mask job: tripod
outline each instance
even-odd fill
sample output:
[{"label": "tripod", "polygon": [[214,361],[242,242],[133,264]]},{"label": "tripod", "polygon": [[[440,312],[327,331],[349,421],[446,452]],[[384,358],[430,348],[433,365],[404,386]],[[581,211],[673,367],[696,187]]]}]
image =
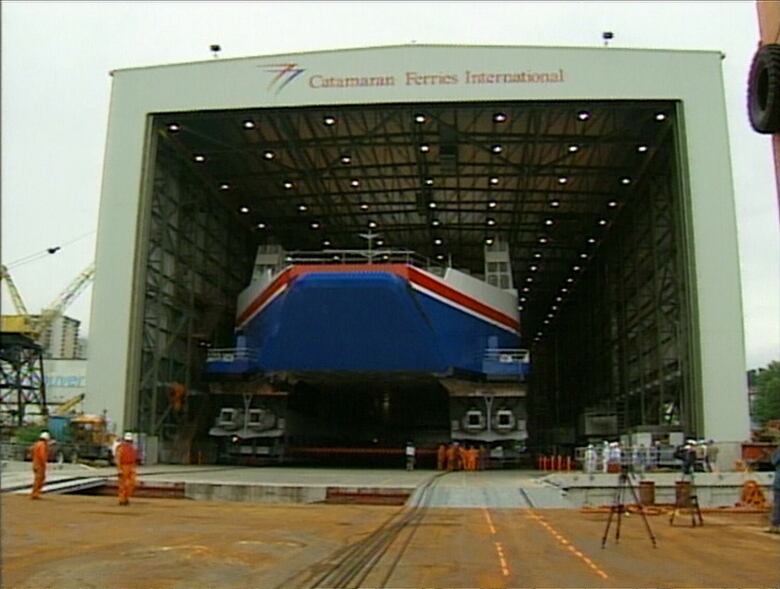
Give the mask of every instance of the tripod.
[{"label": "tripod", "polygon": [[617,513],[617,519],[615,533],[615,543],[619,542],[621,525],[622,514],[627,511],[624,498],[628,489],[639,508],[639,512],[643,520],[646,530],[654,548],[656,548],[656,539],[650,527],[644,510],[644,506],[640,503],[636,490],[625,467],[621,465],[618,483],[616,488],[611,506],[609,515],[602,539],[602,548],[605,548],[613,516]]},{"label": "tripod", "polygon": [[676,515],[682,510],[689,510],[691,517],[691,527],[702,526],[703,522],[702,515],[698,501],[694,478],[693,469],[687,471],[683,471],[682,475],[676,486],[676,499],[674,508],[670,517],[670,525],[674,525]]}]

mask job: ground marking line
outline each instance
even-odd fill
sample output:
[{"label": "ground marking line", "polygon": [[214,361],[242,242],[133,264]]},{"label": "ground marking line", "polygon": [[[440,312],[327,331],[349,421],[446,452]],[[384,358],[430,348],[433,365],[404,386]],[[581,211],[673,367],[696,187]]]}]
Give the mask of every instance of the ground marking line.
[{"label": "ground marking line", "polygon": [[581,560],[597,574],[604,579],[608,579],[608,575],[596,565],[570,542],[565,539],[562,535],[557,532],[554,527],[545,521],[542,517],[532,513],[523,513],[524,516],[535,521],[544,527],[562,546],[567,549]]}]

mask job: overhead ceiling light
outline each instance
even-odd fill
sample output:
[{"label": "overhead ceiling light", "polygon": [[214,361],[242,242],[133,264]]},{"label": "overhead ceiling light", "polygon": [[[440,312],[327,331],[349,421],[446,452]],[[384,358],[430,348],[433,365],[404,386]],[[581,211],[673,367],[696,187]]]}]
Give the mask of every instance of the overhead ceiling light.
[{"label": "overhead ceiling light", "polygon": [[432,178],[426,178],[425,180],[425,184],[428,186],[430,186],[434,184],[434,179]]},{"label": "overhead ceiling light", "polygon": [[566,282],[569,283],[573,283],[574,281],[574,279],[570,277],[566,279]]},{"label": "overhead ceiling light", "polygon": [[602,226],[607,225],[608,221],[607,220],[602,218],[603,219],[599,219],[598,224]]},{"label": "overhead ceiling light", "polygon": [[176,123],[170,123],[167,125],[167,129],[171,132],[177,132],[180,130],[180,126]]},{"label": "overhead ceiling light", "polygon": [[542,256],[541,252],[535,252],[534,251],[533,256],[535,259],[540,259]]},{"label": "overhead ceiling light", "polygon": [[368,210],[369,209],[369,205],[366,203],[361,203],[360,205],[360,209],[364,211]]},{"label": "overhead ceiling light", "polygon": [[380,239],[381,240],[377,240],[376,244],[378,245],[376,246],[382,246],[384,245],[384,241]]},{"label": "overhead ceiling light", "polygon": [[492,144],[491,150],[492,152],[497,154],[502,152],[504,150],[503,149],[502,145],[498,144],[494,144],[493,146]]},{"label": "overhead ceiling light", "polygon": [[560,201],[556,200],[553,200],[549,202],[550,206],[554,208],[558,208],[560,205]]},{"label": "overhead ceiling light", "polygon": [[497,123],[501,123],[506,121],[507,120],[507,116],[505,113],[501,112],[497,112],[493,114],[493,121]]},{"label": "overhead ceiling light", "polygon": [[251,120],[247,120],[243,121],[243,128],[246,129],[252,129],[256,127],[255,123]]},{"label": "overhead ceiling light", "polygon": [[429,208],[434,209],[437,207],[437,203],[434,201],[432,201],[428,203]]},{"label": "overhead ceiling light", "polygon": [[522,292],[529,293],[531,291],[530,287],[526,287],[528,286],[522,288]]},{"label": "overhead ceiling light", "polygon": [[228,190],[230,189],[230,185],[227,183],[223,183],[219,185],[220,190]]},{"label": "overhead ceiling light", "polygon": [[607,204],[608,207],[613,208],[617,207],[618,203],[618,202],[614,200],[610,200]]},{"label": "overhead ceiling light", "polygon": [[531,265],[529,268],[530,271],[535,272],[538,270],[538,266],[536,265]]},{"label": "overhead ceiling light", "polygon": [[629,177],[622,177],[620,180],[621,184],[626,185],[630,184],[631,182],[631,178]]},{"label": "overhead ceiling light", "polygon": [[263,157],[268,160],[274,159],[275,155],[275,153],[271,150],[267,150],[263,152]]},{"label": "overhead ceiling light", "polygon": [[327,126],[331,126],[335,124],[336,123],[336,119],[333,115],[328,115],[323,118],[323,123]]},{"label": "overhead ceiling light", "polygon": [[485,239],[485,244],[489,246],[493,244],[494,243],[494,239],[489,237]]},{"label": "overhead ceiling light", "polygon": [[551,226],[554,224],[554,220],[550,218],[548,218],[544,220],[544,224],[547,226]]},{"label": "overhead ceiling light", "polygon": [[440,221],[437,219],[433,219],[431,222],[431,224],[433,227],[437,227],[440,225]]},{"label": "overhead ceiling light", "polygon": [[293,187],[293,183],[290,181],[285,181],[283,184],[284,188],[289,190],[290,189]]},{"label": "overhead ceiling light", "polygon": [[594,237],[590,237],[587,239],[587,243],[590,244],[594,244],[596,243],[596,239]]},{"label": "overhead ceiling light", "polygon": [[644,153],[648,151],[648,146],[643,144],[638,146],[637,147],[637,151],[640,153]]},{"label": "overhead ceiling light", "polygon": [[332,246],[330,240],[324,240],[323,242],[323,246],[326,247]]},{"label": "overhead ceiling light", "polygon": [[489,182],[492,185],[496,185],[499,183],[499,179],[496,177],[490,177]]},{"label": "overhead ceiling light", "polygon": [[550,323],[549,319],[544,319],[542,323],[546,325]]},{"label": "overhead ceiling light", "polygon": [[244,214],[249,213],[250,209],[246,206],[243,206],[239,209],[242,214]]},{"label": "overhead ceiling light", "polygon": [[518,305],[517,309],[519,310],[517,311],[523,311],[524,309],[523,305]]},{"label": "overhead ceiling light", "polygon": [[666,119],[666,114],[662,112],[659,112],[655,114],[655,117],[654,117],[656,121],[662,121]]},{"label": "overhead ceiling light", "polygon": [[539,237],[538,242],[541,244],[546,244],[548,241],[547,237],[541,236],[543,237]]},{"label": "overhead ceiling light", "polygon": [[377,223],[374,221],[369,221],[368,225],[370,229],[371,228],[375,228],[377,227]]},{"label": "overhead ceiling light", "polygon": [[199,154],[194,156],[194,160],[197,162],[204,162],[206,158],[205,157],[204,155]]},{"label": "overhead ceiling light", "polygon": [[517,299],[521,302],[525,302],[527,301],[527,297],[523,296],[522,296]]},{"label": "overhead ceiling light", "polygon": [[568,146],[568,150],[570,153],[574,153],[578,151],[579,150],[579,146],[575,144],[572,144]]},{"label": "overhead ceiling light", "polygon": [[342,164],[347,165],[351,163],[351,156],[348,154],[342,154],[340,158],[340,160]]},{"label": "overhead ceiling light", "polygon": [[489,218],[486,220],[486,224],[489,226],[494,226],[496,223],[495,219],[491,218]]},{"label": "overhead ceiling light", "polygon": [[562,302],[563,300],[563,298],[559,296],[556,296],[555,299],[557,302]]},{"label": "overhead ceiling light", "polygon": [[310,224],[311,229],[315,230],[319,229],[320,225],[318,222],[315,221]]},{"label": "overhead ceiling light", "polygon": [[437,254],[436,257],[437,260],[442,260],[444,259],[444,255],[442,254]]},{"label": "overhead ceiling light", "polygon": [[557,181],[558,181],[559,184],[565,184],[568,182],[568,178],[565,176],[560,176]]},{"label": "overhead ceiling light", "polygon": [[583,259],[587,259],[588,258],[588,254],[583,252],[584,253],[580,253],[579,257]]},{"label": "overhead ceiling light", "polygon": [[340,259],[339,255],[333,255],[333,260],[338,261]]},{"label": "overhead ceiling light", "polygon": [[421,124],[425,122],[426,118],[424,114],[420,113],[419,113],[415,115],[414,119],[416,123]]},{"label": "overhead ceiling light", "polygon": [[434,241],[435,245],[442,245],[443,242],[442,239],[438,238],[437,237]]},{"label": "overhead ceiling light", "polygon": [[525,281],[528,283],[532,283],[533,282],[533,278],[529,276],[530,277],[526,277]]},{"label": "overhead ceiling light", "polygon": [[421,144],[419,147],[420,152],[425,153],[429,152],[430,150],[430,146],[427,144]]},{"label": "overhead ceiling light", "polygon": [[564,293],[568,292],[568,288],[567,287],[563,287],[559,290]]},{"label": "overhead ceiling light", "polygon": [[360,181],[357,179],[353,179],[350,181],[350,185],[353,187],[357,187],[360,185]]},{"label": "overhead ceiling light", "polygon": [[582,268],[578,265],[574,265],[572,268],[575,272],[580,270]]},{"label": "overhead ceiling light", "polygon": [[382,254],[382,259],[386,261],[389,260],[389,256],[388,254],[384,254],[383,256]]},{"label": "overhead ceiling light", "polygon": [[584,111],[580,111],[577,113],[577,117],[580,121],[584,121],[589,119],[591,114],[587,111],[582,110]]},{"label": "overhead ceiling light", "polygon": [[553,311],[558,310],[558,306],[556,305],[551,305],[551,308]]},{"label": "overhead ceiling light", "polygon": [[298,206],[298,210],[302,212],[304,212],[307,210],[307,206],[305,204],[301,204]]},{"label": "overhead ceiling light", "polygon": [[488,203],[488,207],[492,209],[497,207],[497,202],[495,201],[489,201]]},{"label": "overhead ceiling light", "polygon": [[265,223],[261,222],[256,225],[257,229],[264,230],[262,229],[266,229],[267,225]]}]

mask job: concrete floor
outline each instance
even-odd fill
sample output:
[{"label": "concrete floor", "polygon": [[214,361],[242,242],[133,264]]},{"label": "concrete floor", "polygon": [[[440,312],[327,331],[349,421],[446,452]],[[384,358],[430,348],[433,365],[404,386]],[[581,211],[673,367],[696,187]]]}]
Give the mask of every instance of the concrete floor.
[{"label": "concrete floor", "polygon": [[[37,502],[16,494],[4,494],[1,499],[3,588],[144,589],[268,588],[291,587],[293,575],[316,573],[328,565],[330,555],[350,544],[359,544],[401,508],[353,505],[270,505],[161,499],[134,499],[129,507],[119,507],[113,497],[49,495]],[[765,515],[705,515],[705,526],[697,528],[671,527],[665,517],[649,517],[659,547],[653,548],[640,518],[633,516],[624,519],[619,544],[611,533],[607,548],[600,548],[607,515],[552,509],[541,510],[476,507],[427,510],[414,533],[398,540],[408,543],[390,577],[384,582],[383,560],[360,586],[482,588],[537,587],[780,587],[780,537],[762,533]],[[455,476],[449,482],[450,490],[460,485]]]}]

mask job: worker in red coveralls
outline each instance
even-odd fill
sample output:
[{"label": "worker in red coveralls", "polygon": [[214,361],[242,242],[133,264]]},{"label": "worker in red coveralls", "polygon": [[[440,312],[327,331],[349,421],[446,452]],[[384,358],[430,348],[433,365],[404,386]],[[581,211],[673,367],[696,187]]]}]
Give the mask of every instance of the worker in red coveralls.
[{"label": "worker in red coveralls", "polygon": [[118,500],[120,505],[127,505],[136,485],[136,466],[138,455],[133,443],[133,438],[132,433],[128,432],[124,434],[123,440],[116,449],[115,460],[118,470]]},{"label": "worker in red coveralls", "polygon": [[446,471],[452,471],[456,469],[456,456],[457,450],[455,444],[451,444],[447,447],[446,454]]},{"label": "worker in red coveralls", "polygon": [[48,443],[50,436],[49,432],[43,431],[40,435],[38,441],[32,446],[31,455],[34,478],[31,495],[31,499],[35,500],[40,498],[42,488],[45,481],[49,450]]}]

